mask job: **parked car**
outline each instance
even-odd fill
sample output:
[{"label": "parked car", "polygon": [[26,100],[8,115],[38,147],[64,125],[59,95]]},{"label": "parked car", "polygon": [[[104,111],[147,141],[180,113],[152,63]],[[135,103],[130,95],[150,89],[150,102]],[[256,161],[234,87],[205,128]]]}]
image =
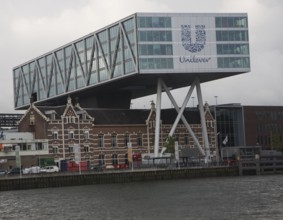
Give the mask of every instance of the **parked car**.
[{"label": "parked car", "polygon": [[17,167],[15,168],[11,168],[13,169],[9,170],[7,174],[10,175],[20,174],[21,173],[21,169]]},{"label": "parked car", "polygon": [[41,172],[41,168],[38,166],[31,166],[33,167],[29,168],[30,169],[30,173],[34,174],[39,173]]},{"label": "parked car", "polygon": [[29,168],[24,168],[22,171],[23,174],[30,174],[31,173],[31,169]]},{"label": "parked car", "polygon": [[2,169],[0,169],[0,176],[3,175],[7,174],[6,173],[6,170]]},{"label": "parked car", "polygon": [[59,172],[59,168],[56,166],[47,166],[42,168],[41,167],[40,172],[47,173],[52,173]]}]

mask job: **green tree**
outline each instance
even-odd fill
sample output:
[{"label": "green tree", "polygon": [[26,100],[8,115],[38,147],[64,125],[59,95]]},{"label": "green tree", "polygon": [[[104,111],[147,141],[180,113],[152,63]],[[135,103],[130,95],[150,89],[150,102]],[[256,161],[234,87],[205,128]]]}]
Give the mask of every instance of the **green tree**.
[{"label": "green tree", "polygon": [[271,143],[272,149],[280,151],[283,151],[283,144],[281,140],[280,139],[280,135],[278,134],[272,134],[271,136],[272,140],[271,138]]},{"label": "green tree", "polygon": [[168,136],[168,137],[165,142],[166,151],[167,153],[171,153],[174,154],[175,152],[175,146],[174,148],[175,144],[175,138],[171,137],[173,136]]}]

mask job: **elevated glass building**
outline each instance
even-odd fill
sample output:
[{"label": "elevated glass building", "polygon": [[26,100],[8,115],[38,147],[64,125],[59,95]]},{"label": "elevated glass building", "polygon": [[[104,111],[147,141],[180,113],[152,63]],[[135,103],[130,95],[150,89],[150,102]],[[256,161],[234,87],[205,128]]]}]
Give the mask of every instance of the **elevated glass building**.
[{"label": "elevated glass building", "polygon": [[14,109],[28,109],[31,97],[36,104],[43,105],[56,105],[64,103],[68,95],[79,98],[81,104],[92,107],[129,108],[131,99],[156,93],[157,78],[161,77],[168,86],[172,89],[184,87],[190,85],[197,76],[201,83],[250,71],[248,24],[247,14],[243,13],[199,14],[183,13],[136,13],[130,16],[63,46],[13,68],[14,98]]}]

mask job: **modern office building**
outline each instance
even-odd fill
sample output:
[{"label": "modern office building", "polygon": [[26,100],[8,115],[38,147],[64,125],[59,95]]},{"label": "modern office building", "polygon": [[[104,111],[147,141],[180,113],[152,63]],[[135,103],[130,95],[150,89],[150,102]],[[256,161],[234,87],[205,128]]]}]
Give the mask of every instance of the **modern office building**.
[{"label": "modern office building", "polygon": [[263,150],[283,150],[283,106],[244,106],[238,103],[228,104],[213,106],[211,106],[211,111],[216,119],[216,125],[217,147],[219,151],[219,155],[221,155],[221,151],[229,151],[225,149],[232,148],[231,152],[240,147],[243,151],[252,150],[259,148]]},{"label": "modern office building", "polygon": [[157,78],[161,77],[171,89],[189,86],[198,75],[200,83],[250,71],[247,13],[211,14],[167,13],[137,13],[130,16],[56,49],[18,66],[13,69],[14,87],[14,103],[15,109],[28,109],[31,96],[37,104],[63,104],[69,94],[75,94],[71,97],[79,97],[82,105],[85,103],[94,107],[130,107],[130,99],[156,93]]},{"label": "modern office building", "polygon": [[271,150],[271,149],[278,150],[283,150],[283,106],[243,106],[245,126],[246,140],[246,145],[257,145],[262,146],[262,149],[266,149]]},{"label": "modern office building", "polygon": [[[157,110],[156,119],[155,155],[158,155],[160,129],[161,95],[163,89],[169,97],[178,114],[169,135],[172,136],[180,119],[185,120],[182,115],[186,105],[194,89],[196,88],[202,127],[205,141],[207,159],[209,156],[209,147],[207,131],[205,124],[204,109],[200,85],[200,83],[248,72],[250,71],[248,23],[247,13],[136,13],[128,17],[54,50],[18,66],[13,69],[14,85],[14,103],[15,109],[25,109],[29,107],[30,99],[36,104],[52,106],[63,104],[68,96],[78,97],[82,106],[87,107],[110,108],[130,108],[131,99],[137,98],[152,94],[157,94],[156,103]],[[169,90],[190,86],[189,91],[180,110]],[[201,148],[195,136],[189,127],[188,123],[185,124],[201,150]]]}]

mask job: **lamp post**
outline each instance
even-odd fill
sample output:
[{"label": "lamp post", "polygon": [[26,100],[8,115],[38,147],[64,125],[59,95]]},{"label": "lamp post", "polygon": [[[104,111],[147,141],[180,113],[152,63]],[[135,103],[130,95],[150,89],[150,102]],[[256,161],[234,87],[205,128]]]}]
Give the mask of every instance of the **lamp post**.
[{"label": "lamp post", "polygon": [[217,106],[217,100],[218,96],[214,96],[215,98],[215,102]]},{"label": "lamp post", "polygon": [[193,103],[193,108],[194,106],[194,98],[196,97],[192,97]]}]

